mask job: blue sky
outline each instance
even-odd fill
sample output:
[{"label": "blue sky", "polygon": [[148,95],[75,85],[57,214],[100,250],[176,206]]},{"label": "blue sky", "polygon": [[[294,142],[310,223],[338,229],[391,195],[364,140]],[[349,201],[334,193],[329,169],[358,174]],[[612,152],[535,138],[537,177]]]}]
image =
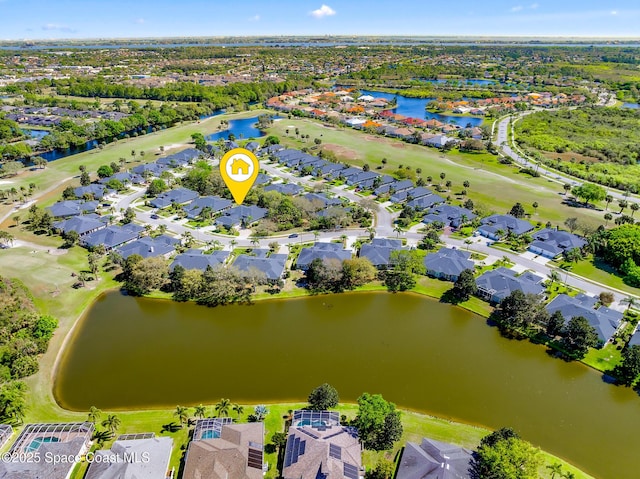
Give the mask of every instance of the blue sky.
[{"label": "blue sky", "polygon": [[618,1],[570,0],[491,1],[473,0],[407,0],[395,2],[376,0],[241,0],[237,1],[203,0],[0,0],[0,40],[16,39],[87,38],[180,36],[287,35],[434,35],[537,36],[640,37],[640,2],[625,0]]}]

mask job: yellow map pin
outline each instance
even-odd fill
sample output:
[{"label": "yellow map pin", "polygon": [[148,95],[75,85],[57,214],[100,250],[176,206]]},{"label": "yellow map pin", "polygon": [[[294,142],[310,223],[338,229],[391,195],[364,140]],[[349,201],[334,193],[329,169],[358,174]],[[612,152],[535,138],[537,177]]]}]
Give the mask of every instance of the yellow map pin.
[{"label": "yellow map pin", "polygon": [[220,169],[221,175],[237,204],[241,205],[247,194],[253,185],[259,172],[259,163],[257,157],[251,152],[243,148],[235,148],[226,153],[222,158],[220,162]]}]

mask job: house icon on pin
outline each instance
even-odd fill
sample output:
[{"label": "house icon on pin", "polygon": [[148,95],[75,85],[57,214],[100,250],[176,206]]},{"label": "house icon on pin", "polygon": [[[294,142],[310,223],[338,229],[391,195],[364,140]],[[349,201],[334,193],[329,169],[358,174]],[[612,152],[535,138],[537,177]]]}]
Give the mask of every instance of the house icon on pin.
[{"label": "house icon on pin", "polygon": [[235,158],[232,162],[231,167],[231,175],[248,175],[250,166],[245,160]]}]

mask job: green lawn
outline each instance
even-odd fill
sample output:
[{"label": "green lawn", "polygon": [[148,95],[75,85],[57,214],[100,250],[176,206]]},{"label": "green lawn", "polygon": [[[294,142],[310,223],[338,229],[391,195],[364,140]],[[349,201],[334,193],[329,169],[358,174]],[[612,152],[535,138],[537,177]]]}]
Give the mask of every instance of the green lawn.
[{"label": "green lawn", "polygon": [[582,361],[585,364],[600,371],[607,371],[613,369],[622,360],[621,351],[617,349],[615,345],[609,344],[601,349],[589,349],[589,351]]},{"label": "green lawn", "polygon": [[625,284],[622,277],[617,273],[615,269],[601,260],[593,257],[589,257],[586,259],[575,263],[555,262],[560,268],[567,267],[568,271],[576,275],[581,276],[595,282],[600,283],[619,290],[636,296],[640,296],[640,289]]}]

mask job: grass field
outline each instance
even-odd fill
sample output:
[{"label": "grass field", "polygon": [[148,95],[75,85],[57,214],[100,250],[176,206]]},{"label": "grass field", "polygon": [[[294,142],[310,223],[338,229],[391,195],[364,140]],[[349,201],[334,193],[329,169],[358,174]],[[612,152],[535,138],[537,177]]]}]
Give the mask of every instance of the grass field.
[{"label": "grass field", "polygon": [[570,273],[583,277],[598,283],[604,284],[610,287],[636,296],[640,296],[640,289],[628,285],[624,283],[623,279],[614,268],[600,260],[589,256],[587,259],[574,263],[569,263],[563,262],[555,263],[561,268],[566,267]]}]

